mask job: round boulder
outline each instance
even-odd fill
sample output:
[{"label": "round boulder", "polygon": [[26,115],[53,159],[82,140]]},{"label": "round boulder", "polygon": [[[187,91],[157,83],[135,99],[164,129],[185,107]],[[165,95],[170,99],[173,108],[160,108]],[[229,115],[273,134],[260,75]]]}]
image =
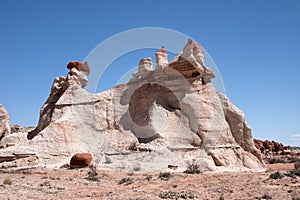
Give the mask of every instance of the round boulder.
[{"label": "round boulder", "polygon": [[76,154],[72,156],[70,163],[70,168],[72,169],[77,168],[81,168],[89,166],[92,162],[93,158],[92,160],[92,155],[89,153],[76,153]]}]

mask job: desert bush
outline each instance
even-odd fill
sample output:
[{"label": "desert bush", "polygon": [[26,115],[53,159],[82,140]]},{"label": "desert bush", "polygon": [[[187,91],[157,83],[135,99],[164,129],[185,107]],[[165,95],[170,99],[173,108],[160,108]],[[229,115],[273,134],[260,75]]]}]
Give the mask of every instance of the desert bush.
[{"label": "desert bush", "polygon": [[171,173],[169,172],[160,172],[159,177],[161,180],[169,180],[170,176],[171,178]]},{"label": "desert bush", "polygon": [[278,171],[277,172],[270,174],[270,176],[269,177],[273,179],[280,179],[284,176]]},{"label": "desert bush", "polygon": [[123,178],[117,183],[119,184],[123,184],[128,185],[133,183],[133,179],[129,177],[125,177],[127,178]]},{"label": "desert bush", "polygon": [[190,191],[183,191],[179,192],[169,191],[167,192],[160,192],[159,197],[163,199],[195,199],[198,197],[195,195]]},{"label": "desert bush", "polygon": [[219,198],[219,200],[224,200],[224,196],[222,194]]},{"label": "desert bush", "polygon": [[152,176],[148,175],[150,176],[148,176],[145,178],[147,181],[151,181],[152,180]]},{"label": "desert bush", "polygon": [[11,185],[12,184],[12,180],[8,177],[7,177],[3,180],[3,184],[7,185]]},{"label": "desert bush", "polygon": [[299,176],[300,178],[300,162],[296,162],[294,165],[294,170],[293,171],[289,171],[289,172],[284,174],[284,175],[292,178],[296,178],[296,176]]},{"label": "desert bush", "polygon": [[300,158],[294,157],[289,157],[286,159],[290,162],[288,163],[293,163],[300,162]]},{"label": "desert bush", "polygon": [[270,164],[282,163],[286,163],[286,161],[282,159],[278,158],[270,158],[272,159],[268,159],[267,162]]},{"label": "desert bush", "polygon": [[187,168],[184,172],[184,173],[195,174],[199,174],[201,173],[200,166],[196,161],[194,158],[191,163],[189,160],[187,163]]},{"label": "desert bush", "polygon": [[284,174],[285,176],[293,178],[297,178],[296,177],[295,171],[289,171],[289,172]]},{"label": "desert bush", "polygon": [[89,166],[88,177],[85,179],[92,181],[99,181],[99,179],[96,167],[95,165],[91,165]]}]

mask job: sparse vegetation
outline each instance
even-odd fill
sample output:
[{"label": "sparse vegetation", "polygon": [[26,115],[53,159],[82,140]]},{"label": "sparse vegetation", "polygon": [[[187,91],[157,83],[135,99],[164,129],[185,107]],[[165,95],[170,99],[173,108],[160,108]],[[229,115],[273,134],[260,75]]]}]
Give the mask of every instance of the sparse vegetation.
[{"label": "sparse vegetation", "polygon": [[187,199],[194,199],[198,197],[196,196],[190,191],[185,191],[177,192],[169,191],[167,192],[160,192],[159,197],[163,199],[180,199],[178,198]]},{"label": "sparse vegetation", "polygon": [[270,164],[282,163],[286,163],[287,162],[283,159],[279,158],[269,158],[271,159],[267,159],[267,162]]},{"label": "sparse vegetation", "polygon": [[284,174],[284,175],[292,178],[296,178],[296,176],[295,171],[289,171],[289,172]]},{"label": "sparse vegetation", "polygon": [[46,181],[42,183],[38,186],[44,187],[42,186],[50,186],[51,185],[49,181]]},{"label": "sparse vegetation", "polygon": [[85,179],[92,181],[99,181],[98,173],[97,172],[96,167],[95,165],[91,165],[89,166],[88,177]]},{"label": "sparse vegetation", "polygon": [[152,179],[152,175],[151,177],[150,175],[146,177],[146,179],[147,181],[151,181]]},{"label": "sparse vegetation", "polygon": [[273,179],[280,179],[284,177],[278,170],[277,172],[270,174],[270,176],[269,177]]},{"label": "sparse vegetation", "polygon": [[159,177],[161,180],[169,180],[171,176],[171,173],[169,172],[160,172]]},{"label": "sparse vegetation", "polygon": [[300,178],[300,162],[296,162],[294,165],[294,170],[292,171],[287,172],[289,173],[284,174],[284,175],[292,178],[296,178],[296,176],[299,176]]},{"label": "sparse vegetation", "polygon": [[224,197],[222,193],[219,199],[220,200],[224,200]]},{"label": "sparse vegetation", "polygon": [[133,183],[133,179],[129,177],[124,177],[126,178],[123,178],[117,183],[120,184],[128,185]]},{"label": "sparse vegetation", "polygon": [[11,185],[12,184],[12,180],[8,177],[7,177],[3,180],[3,184],[6,185]]},{"label": "sparse vegetation", "polygon": [[184,172],[184,173],[195,174],[199,174],[201,173],[200,166],[196,161],[194,158],[191,163],[189,160],[187,163],[187,168]]},{"label": "sparse vegetation", "polygon": [[300,162],[300,158],[294,157],[288,157],[287,159],[289,163],[293,163]]}]

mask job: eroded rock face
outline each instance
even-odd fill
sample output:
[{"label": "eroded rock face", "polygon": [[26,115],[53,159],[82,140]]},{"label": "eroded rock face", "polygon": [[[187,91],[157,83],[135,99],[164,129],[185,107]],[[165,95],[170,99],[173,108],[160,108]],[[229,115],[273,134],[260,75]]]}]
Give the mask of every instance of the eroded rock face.
[{"label": "eroded rock face", "polygon": [[[223,95],[217,92],[210,80],[215,77],[213,73],[204,63],[204,51],[201,46],[190,39],[182,51],[169,63],[166,50],[162,48],[156,52],[156,69],[153,69],[151,58],[141,59],[138,69],[128,84],[120,85],[98,94],[90,94],[84,88],[87,84],[90,71],[87,63],[82,63],[75,61],[68,64],[69,73],[67,78],[61,77],[55,79],[48,99],[41,110],[39,123],[36,129],[28,133],[28,140],[15,146],[34,147],[41,165],[51,166],[55,163],[65,164],[75,152],[91,152],[96,160],[106,160],[100,164],[114,169],[150,171],[168,169],[168,166],[177,166],[176,170],[181,171],[185,170],[186,162],[195,158],[203,171],[261,171],[265,169],[258,150],[254,144],[250,128],[245,121],[243,112],[236,107]],[[16,138],[9,137],[3,142],[16,141]],[[23,141],[19,135],[18,140]]]},{"label": "eroded rock face", "polygon": [[7,135],[10,134],[11,130],[10,125],[10,121],[8,113],[4,107],[0,104],[0,140]]},{"label": "eroded rock face", "polygon": [[31,139],[46,127],[49,125],[52,119],[52,115],[54,111],[56,103],[66,90],[69,88],[69,91],[75,90],[80,88],[84,88],[88,83],[88,76],[90,72],[90,69],[87,62],[81,63],[77,61],[71,61],[66,67],[70,70],[66,78],[62,76],[58,77],[55,78],[52,85],[50,95],[46,102],[43,106],[40,111],[40,116],[38,126],[33,131],[29,132],[28,137],[28,139]]}]

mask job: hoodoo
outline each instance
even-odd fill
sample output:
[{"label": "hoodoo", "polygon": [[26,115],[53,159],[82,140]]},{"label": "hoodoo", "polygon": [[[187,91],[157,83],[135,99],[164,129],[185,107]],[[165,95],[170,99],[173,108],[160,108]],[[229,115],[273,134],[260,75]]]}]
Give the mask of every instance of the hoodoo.
[{"label": "hoodoo", "polygon": [[54,80],[49,97],[41,109],[38,126],[27,134],[18,134],[18,136],[7,135],[2,139],[1,143],[15,142],[15,146],[7,150],[7,154],[21,148],[31,149],[38,160],[38,165],[59,166],[68,162],[71,156],[79,152],[87,152],[92,153],[96,163],[105,166],[115,169],[138,169],[142,171],[162,170],[170,166],[178,166],[175,170],[185,170],[187,161],[196,160],[203,171],[261,171],[265,170],[260,153],[254,145],[251,130],[245,120],[244,113],[230,102],[225,96],[217,91],[211,81],[215,76],[212,70],[207,67],[204,62],[204,50],[200,45],[189,39],[183,50],[169,63],[166,48],[159,49],[156,53],[156,66],[154,67],[151,58],[140,59],[137,72],[133,73],[130,81],[126,84],[116,86],[106,91],[96,94],[89,93],[84,88],[88,83],[88,75],[92,73],[87,62],[72,61],[66,66],[70,70],[66,78],[61,76]]}]

